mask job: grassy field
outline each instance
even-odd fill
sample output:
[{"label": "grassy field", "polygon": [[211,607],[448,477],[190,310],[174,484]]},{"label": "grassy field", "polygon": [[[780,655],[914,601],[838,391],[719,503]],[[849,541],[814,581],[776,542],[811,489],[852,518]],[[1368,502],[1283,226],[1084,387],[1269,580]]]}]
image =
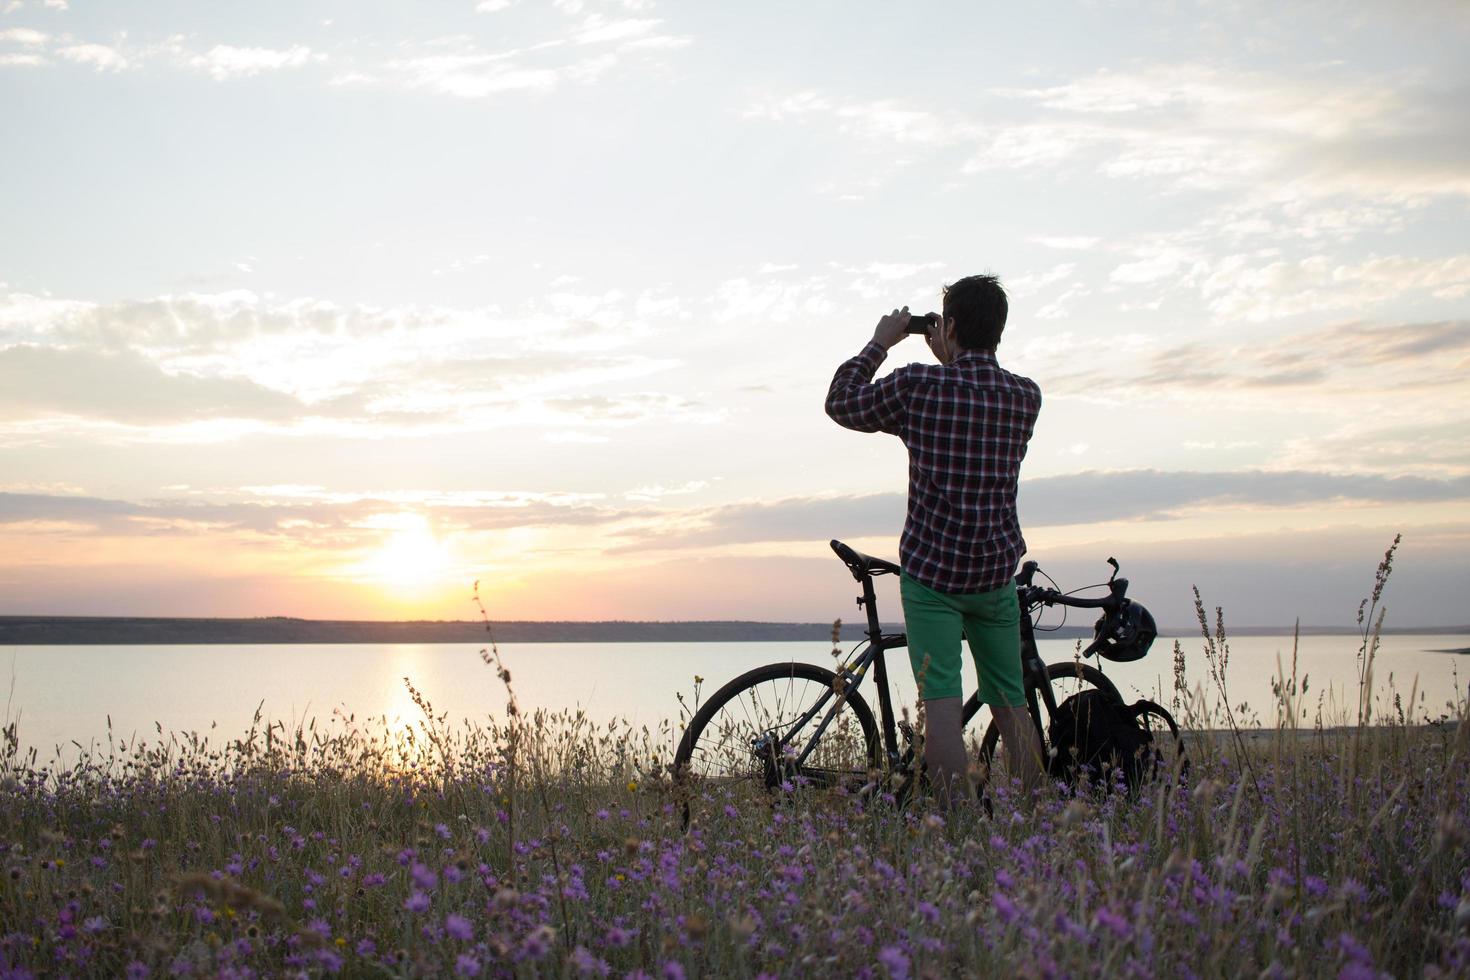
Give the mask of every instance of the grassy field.
[{"label": "grassy field", "polygon": [[1137,794],[1098,791],[1073,797],[1053,787],[1027,801],[998,775],[991,781],[992,818],[976,807],[942,816],[921,800],[901,810],[884,795],[795,786],[777,795],[704,785],[694,790],[695,825],[686,833],[680,821],[685,790],[667,776],[678,724],[655,730],[595,726],[579,715],[506,711],[479,724],[452,726],[416,691],[423,718],[410,730],[345,718],[295,731],[260,722],[247,737],[218,745],[198,736],[164,736],[49,765],[20,753],[13,725],[0,758],[0,976],[27,976],[770,976],[1427,977],[1470,975],[1470,718],[1463,699],[1435,715],[1404,713],[1401,699],[1372,697],[1373,641],[1364,633],[1359,716],[1336,728],[1314,717],[1294,675],[1280,679],[1275,726],[1245,732],[1228,700],[1228,644],[1221,629],[1203,634],[1210,679],[1190,687],[1176,656],[1176,712],[1194,731],[1188,777],[1160,780]]}]

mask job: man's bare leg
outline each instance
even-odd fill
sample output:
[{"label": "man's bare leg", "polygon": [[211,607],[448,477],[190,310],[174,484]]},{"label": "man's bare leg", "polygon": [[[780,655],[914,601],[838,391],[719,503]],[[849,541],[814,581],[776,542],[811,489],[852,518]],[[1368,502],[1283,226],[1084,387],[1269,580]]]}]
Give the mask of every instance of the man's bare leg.
[{"label": "man's bare leg", "polygon": [[1026,707],[1009,707],[993,706],[993,714],[1000,733],[1010,776],[1020,777],[1025,798],[1029,800],[1041,785],[1044,773],[1042,758],[1042,747],[1033,721]]},{"label": "man's bare leg", "polygon": [[963,741],[962,722],[962,702],[960,696],[925,700],[925,732],[924,757],[930,782],[941,808],[947,811],[953,809],[969,796],[968,761]]}]

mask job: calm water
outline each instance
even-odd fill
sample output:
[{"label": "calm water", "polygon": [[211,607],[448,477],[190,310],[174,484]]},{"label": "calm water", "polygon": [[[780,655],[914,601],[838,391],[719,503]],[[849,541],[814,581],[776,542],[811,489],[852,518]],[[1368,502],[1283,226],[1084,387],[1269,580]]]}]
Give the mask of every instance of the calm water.
[{"label": "calm water", "polygon": [[[267,717],[293,723],[305,719],[329,720],[335,711],[408,723],[421,717],[404,687],[404,676],[455,722],[504,712],[505,690],[472,644],[346,644],[340,645],[0,646],[0,692],[10,687],[7,721],[18,721],[21,741],[48,756],[55,747],[104,739],[109,714],[116,735],[155,735],[155,722],[166,730],[211,733],[212,742],[244,734],[259,703]],[[503,645],[501,651],[523,709],[580,707],[599,722],[619,717],[654,728],[661,720],[679,718],[676,693],[692,700],[695,675],[703,676],[706,695],[745,669],[765,663],[798,659],[831,666],[830,647],[820,642],[763,643],[539,644]],[[1463,697],[1470,677],[1470,658],[1437,651],[1470,646],[1467,636],[1386,636],[1375,673],[1381,693],[1389,678],[1404,698],[1417,678],[1421,709],[1438,718],[1447,702]],[[1266,718],[1274,718],[1270,684],[1281,656],[1290,665],[1291,637],[1244,637],[1233,641],[1227,679],[1232,703],[1247,702]],[[1308,700],[1315,713],[1319,692],[1331,692],[1335,713],[1356,702],[1356,641],[1351,637],[1305,637],[1298,652],[1298,672],[1309,676]],[[1102,665],[1122,690],[1137,696],[1171,692],[1172,640],[1160,640],[1148,657],[1138,663]],[[911,705],[915,694],[905,655],[889,654],[899,698]],[[1208,680],[1199,640],[1185,640],[1184,647],[1191,685]],[[1047,661],[1071,659],[1074,644],[1042,640],[1042,654]],[[974,690],[973,668],[966,663],[966,691]],[[861,690],[877,706],[869,683]]]}]

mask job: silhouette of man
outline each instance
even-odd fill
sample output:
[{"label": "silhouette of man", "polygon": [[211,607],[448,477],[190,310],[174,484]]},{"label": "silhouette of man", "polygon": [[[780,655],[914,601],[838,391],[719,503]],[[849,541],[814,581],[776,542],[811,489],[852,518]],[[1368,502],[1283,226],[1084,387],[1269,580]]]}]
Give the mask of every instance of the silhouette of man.
[{"label": "silhouette of man", "polygon": [[992,707],[1012,774],[1020,776],[1028,796],[1041,783],[1041,744],[1025,706],[1020,650],[1019,610],[1013,575],[1026,548],[1016,512],[1017,479],[1042,401],[1036,383],[1001,369],[994,355],[1009,312],[1006,295],[996,276],[965,277],[944,289],[942,316],[928,327],[927,341],[939,365],[909,364],[874,382],[873,377],[890,349],[904,338],[911,318],[906,306],[882,317],[863,351],[838,367],[825,402],[828,415],[845,428],[898,435],[910,455],[907,515],[900,542],[901,590],[910,657],[926,711],[924,758],[939,800],[948,808],[960,799],[969,783],[961,720],[961,640],[967,639],[977,668],[981,699]]}]

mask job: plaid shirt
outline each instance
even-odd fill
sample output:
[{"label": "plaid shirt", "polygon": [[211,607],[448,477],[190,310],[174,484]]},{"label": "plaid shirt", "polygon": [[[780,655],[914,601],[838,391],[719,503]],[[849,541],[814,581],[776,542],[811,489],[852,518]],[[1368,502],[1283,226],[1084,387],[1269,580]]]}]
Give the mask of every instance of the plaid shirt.
[{"label": "plaid shirt", "polygon": [[1026,548],[1015,509],[1019,470],[1041,406],[1041,393],[1035,382],[1000,369],[992,351],[962,350],[950,365],[913,364],[899,368],[874,384],[871,379],[888,354],[881,345],[870,341],[857,356],[843,363],[836,372],[825,404],[828,415],[844,427],[865,432],[882,431],[900,436],[909,452],[909,485],[906,521],[900,543],[900,565],[912,578],[940,592],[971,593],[996,589],[1011,580]]}]

